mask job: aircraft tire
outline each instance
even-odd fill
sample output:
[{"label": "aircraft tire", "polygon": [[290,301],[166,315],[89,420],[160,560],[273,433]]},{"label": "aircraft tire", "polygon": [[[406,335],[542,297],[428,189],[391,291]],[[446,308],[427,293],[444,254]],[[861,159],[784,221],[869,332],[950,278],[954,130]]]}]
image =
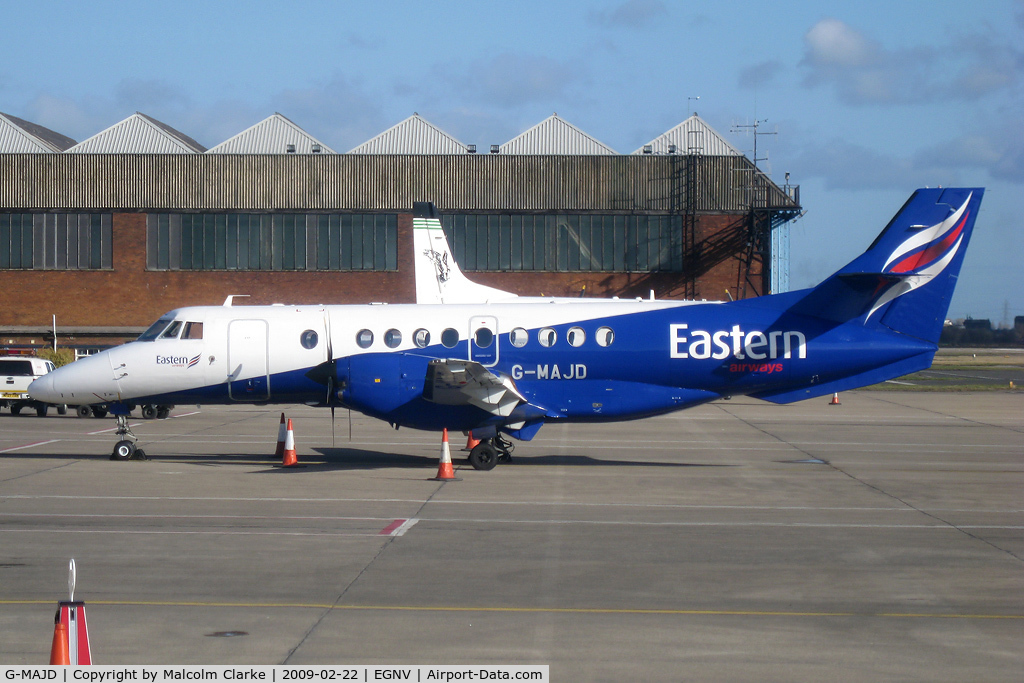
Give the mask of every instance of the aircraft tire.
[{"label": "aircraft tire", "polygon": [[157,419],[167,419],[169,416],[171,408],[167,406],[158,406],[156,415]]},{"label": "aircraft tire", "polygon": [[144,419],[151,420],[156,418],[158,413],[157,408],[153,405],[148,404],[143,406],[141,414]]},{"label": "aircraft tire", "polygon": [[61,404],[56,407],[57,414],[62,416],[67,414],[68,410],[68,406],[65,404]]},{"label": "aircraft tire", "polygon": [[108,410],[104,408],[97,407],[92,409],[92,413],[94,417],[99,418],[104,418],[108,415]]},{"label": "aircraft tire", "polygon": [[78,417],[82,418],[86,418],[92,416],[92,408],[86,405],[81,405],[76,407],[76,413]]},{"label": "aircraft tire", "polygon": [[482,441],[470,451],[469,458],[469,462],[476,470],[487,471],[491,470],[497,465],[498,459],[498,452],[496,448],[489,443]]},{"label": "aircraft tire", "polygon": [[48,406],[44,405],[36,407],[36,415],[39,417],[46,417],[48,412]]},{"label": "aircraft tire", "polygon": [[131,459],[136,451],[134,443],[128,440],[122,440],[116,443],[110,458],[112,460],[122,461]]}]

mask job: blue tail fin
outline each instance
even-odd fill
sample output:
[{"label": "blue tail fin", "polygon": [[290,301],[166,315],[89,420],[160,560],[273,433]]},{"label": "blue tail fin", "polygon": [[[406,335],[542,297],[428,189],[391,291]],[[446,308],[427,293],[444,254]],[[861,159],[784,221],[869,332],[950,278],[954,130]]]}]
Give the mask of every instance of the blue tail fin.
[{"label": "blue tail fin", "polygon": [[918,189],[865,252],[813,290],[792,308],[793,312],[831,320],[840,323],[860,318],[868,325],[880,325],[909,336],[934,343],[938,341],[984,192],[982,188]]}]

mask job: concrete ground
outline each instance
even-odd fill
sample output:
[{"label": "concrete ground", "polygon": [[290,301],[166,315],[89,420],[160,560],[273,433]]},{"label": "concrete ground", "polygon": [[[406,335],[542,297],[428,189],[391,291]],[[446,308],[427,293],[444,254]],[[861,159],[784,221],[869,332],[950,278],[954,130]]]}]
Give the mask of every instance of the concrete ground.
[{"label": "concrete ground", "polygon": [[1024,394],[1010,392],[958,393],[868,391],[782,407],[742,398],[629,424],[546,426],[534,442],[518,444],[513,462],[484,473],[470,469],[453,434],[457,482],[435,482],[439,438],[353,416],[351,442],[346,411],[339,411],[333,441],[328,411],[291,407],[301,468],[286,470],[272,466],[280,409],[245,407],[178,407],[169,421],[133,421],[150,461],[110,462],[113,420],[0,415],[0,664],[47,663],[56,601],[67,598],[67,560],[78,563],[77,599],[86,601],[94,657],[98,663],[550,664],[552,681],[965,681],[1020,681],[1024,662]]}]

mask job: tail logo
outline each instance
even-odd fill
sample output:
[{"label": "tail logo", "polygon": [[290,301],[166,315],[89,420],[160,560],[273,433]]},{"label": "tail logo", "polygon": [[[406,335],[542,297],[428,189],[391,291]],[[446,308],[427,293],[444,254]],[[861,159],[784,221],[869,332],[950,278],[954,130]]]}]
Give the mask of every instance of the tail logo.
[{"label": "tail logo", "polygon": [[450,268],[447,261],[447,253],[440,253],[431,249],[426,249],[423,253],[434,265],[437,272],[437,278],[440,283],[446,282],[450,276]]},{"label": "tail logo", "polygon": [[873,306],[867,318],[884,305],[909,292],[925,284],[944,271],[958,252],[963,241],[963,230],[970,215],[967,208],[973,195],[969,195],[961,206],[944,220],[937,224],[923,229],[905,240],[896,248],[883,267],[882,272],[906,276],[903,280],[885,292]]}]

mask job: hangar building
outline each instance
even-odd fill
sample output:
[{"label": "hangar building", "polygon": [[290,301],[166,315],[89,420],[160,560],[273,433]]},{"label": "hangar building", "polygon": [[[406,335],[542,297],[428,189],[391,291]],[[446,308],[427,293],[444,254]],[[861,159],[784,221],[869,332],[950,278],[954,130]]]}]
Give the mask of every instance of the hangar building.
[{"label": "hangar building", "polygon": [[278,113],[211,148],[139,112],[80,143],[17,117],[0,113],[0,347],[51,343],[54,318],[62,346],[112,345],[134,337],[162,313],[179,306],[220,304],[229,295],[249,294],[249,304],[412,302],[412,205],[418,200],[437,204],[459,265],[481,283],[527,295],[648,297],[713,299],[744,298],[786,289],[785,241],[777,238],[800,212],[798,186],[778,186],[696,114],[631,153],[620,154],[558,116],[551,116],[510,141],[477,151],[416,114],[344,154],[336,152]]}]

